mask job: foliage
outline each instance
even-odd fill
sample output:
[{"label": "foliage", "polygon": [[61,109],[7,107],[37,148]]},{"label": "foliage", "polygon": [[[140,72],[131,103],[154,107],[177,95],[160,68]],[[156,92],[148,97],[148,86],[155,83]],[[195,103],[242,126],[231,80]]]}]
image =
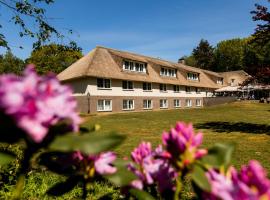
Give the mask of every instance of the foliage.
[{"label": "foliage", "polygon": [[24,68],[24,61],[20,59],[13,55],[11,51],[7,51],[4,55],[0,55],[0,74],[5,73],[10,73],[21,74]]},{"label": "foliage", "polygon": [[30,57],[25,61],[28,63],[32,63],[36,65],[36,69],[39,74],[44,74],[48,72],[53,72],[57,74],[64,70],[65,69],[80,58],[82,57],[82,55],[81,48],[77,47],[75,43],[69,43],[71,44],[67,46],[59,44],[52,43],[52,44],[42,46],[38,48],[33,50]]},{"label": "foliage", "polygon": [[204,40],[202,39],[197,47],[193,49],[192,54],[193,57],[196,62],[196,67],[203,68],[201,69],[211,70],[213,66],[214,56],[214,49],[209,43],[207,40]]},{"label": "foliage", "polygon": [[[250,12],[252,13],[253,15],[252,19],[255,21],[259,21],[263,23],[262,24],[258,24],[253,35],[254,36],[253,41],[253,42],[257,43],[261,46],[263,46],[268,43],[270,42],[270,12],[269,12],[267,7],[262,5],[256,4],[255,3],[256,10]],[[268,0],[268,3],[270,3],[270,1]]]},{"label": "foliage", "polygon": [[[64,36],[54,27],[47,21],[52,18],[49,18],[46,16],[46,12],[45,7],[54,3],[54,0],[26,0],[22,1],[18,0],[12,1],[14,0],[0,0],[0,6],[4,7],[5,9],[10,10],[12,16],[10,20],[22,30],[18,33],[20,37],[29,36],[27,37],[35,38],[36,40],[33,45],[34,48],[41,46],[44,42],[49,41],[52,36],[63,39]],[[9,49],[9,45],[6,39],[5,35],[0,33],[0,45]],[[72,30],[68,30],[69,33],[72,33]],[[1,24],[0,23],[0,28],[3,28]]]}]

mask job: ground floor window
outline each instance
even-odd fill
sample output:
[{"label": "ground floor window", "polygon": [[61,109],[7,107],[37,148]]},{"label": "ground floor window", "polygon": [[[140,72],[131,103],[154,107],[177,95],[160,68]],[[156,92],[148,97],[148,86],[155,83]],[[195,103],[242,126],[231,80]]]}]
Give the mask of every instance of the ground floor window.
[{"label": "ground floor window", "polygon": [[166,99],[160,99],[160,108],[168,108],[168,100]]},{"label": "ground floor window", "polygon": [[152,100],[148,99],[144,99],[146,100],[143,100],[143,108],[146,109],[152,109]]},{"label": "ground floor window", "polygon": [[174,99],[174,107],[176,108],[181,107],[181,101],[178,99]]},{"label": "ground floor window", "polygon": [[112,109],[112,100],[104,99],[102,100],[98,100],[97,105],[97,111],[111,111]]},{"label": "ground floor window", "polygon": [[123,100],[123,110],[133,110],[134,108],[134,100],[129,99],[127,100]]},{"label": "ground floor window", "polygon": [[200,99],[196,99],[196,106],[200,107],[201,105],[202,107],[202,100]]},{"label": "ground floor window", "polygon": [[186,107],[192,107],[192,100],[190,99],[186,99]]}]

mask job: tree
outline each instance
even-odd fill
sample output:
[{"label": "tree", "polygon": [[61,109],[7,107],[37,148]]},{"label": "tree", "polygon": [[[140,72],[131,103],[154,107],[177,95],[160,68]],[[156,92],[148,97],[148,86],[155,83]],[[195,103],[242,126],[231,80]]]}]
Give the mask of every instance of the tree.
[{"label": "tree", "polygon": [[0,55],[0,74],[7,73],[11,73],[20,74],[23,70],[25,65],[24,61],[14,56],[11,51],[7,51],[5,55]]},{"label": "tree", "polygon": [[236,38],[237,39],[225,40],[218,43],[215,52],[215,61],[216,71],[227,71],[240,70],[245,69],[245,68],[243,64],[244,55],[244,51],[246,43],[246,39],[242,39]]},{"label": "tree", "polygon": [[[268,12],[268,8],[266,6],[258,5],[260,4],[255,4],[256,10],[250,12],[254,15],[253,16],[252,19],[255,21],[260,21],[264,22],[262,24],[258,24],[253,35],[254,37],[254,42],[258,43],[262,46],[270,42],[270,12]],[[267,1],[270,3],[270,0]]]},{"label": "tree", "polygon": [[203,69],[211,70],[213,65],[214,53],[214,49],[209,43],[207,40],[204,40],[202,39],[199,44],[195,49],[193,49],[192,55],[194,58],[196,62],[196,66]]},{"label": "tree", "polygon": [[32,63],[36,65],[36,69],[39,74],[43,74],[49,72],[53,72],[57,74],[59,73],[76,61],[80,58],[82,57],[82,55],[81,48],[77,47],[75,43],[72,43],[68,46],[53,43],[51,44],[42,46],[38,48],[33,50],[29,59],[26,60],[27,63]]},{"label": "tree", "polygon": [[[20,37],[28,36],[36,39],[33,45],[34,48],[38,47],[44,43],[44,42],[49,41],[52,36],[56,36],[58,38],[63,38],[64,36],[49,23],[47,19],[51,19],[46,16],[46,11],[43,7],[46,5],[50,5],[55,2],[52,0],[0,0],[0,8],[2,7],[11,11],[11,21],[13,21],[15,25],[19,26],[21,30],[19,33]],[[0,32],[0,46],[4,47],[9,49],[9,45],[4,34]],[[72,33],[72,30],[68,30],[69,33]],[[0,23],[0,28],[3,28],[1,24]]]}]

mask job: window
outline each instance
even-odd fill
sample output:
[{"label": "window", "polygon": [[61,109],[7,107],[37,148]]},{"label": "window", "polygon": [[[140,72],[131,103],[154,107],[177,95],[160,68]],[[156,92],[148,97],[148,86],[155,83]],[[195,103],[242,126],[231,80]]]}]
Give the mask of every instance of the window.
[{"label": "window", "polygon": [[162,92],[166,92],[167,90],[167,85],[165,84],[160,84],[160,91]]},{"label": "window", "polygon": [[123,63],[123,69],[126,70],[130,71],[139,72],[146,73],[146,64],[144,63],[137,62],[133,61],[129,61],[125,60]]},{"label": "window", "polygon": [[112,100],[108,100],[106,99],[104,100],[98,100],[97,105],[97,111],[112,111]]},{"label": "window", "polygon": [[97,85],[98,89],[110,89],[111,87],[111,80],[109,79],[97,78]]},{"label": "window", "polygon": [[202,103],[201,99],[196,99],[196,106],[199,107],[203,104]]},{"label": "window", "polygon": [[181,101],[178,99],[174,99],[174,107],[176,108],[181,107]]},{"label": "window", "polygon": [[134,100],[129,100],[131,99],[127,100],[123,100],[123,110],[133,110],[134,108]]},{"label": "window", "polygon": [[190,99],[186,99],[186,107],[192,107],[192,100]]},{"label": "window", "polygon": [[186,86],[185,89],[186,89],[186,93],[191,93],[191,87]]},{"label": "window", "polygon": [[143,91],[151,91],[152,89],[152,84],[150,83],[143,82]]},{"label": "window", "polygon": [[160,108],[168,108],[168,103],[167,99],[160,99]]},{"label": "window", "polygon": [[199,94],[201,93],[201,89],[200,88],[196,88],[196,93]]},{"label": "window", "polygon": [[235,80],[236,79],[231,79],[231,86],[234,86]]},{"label": "window", "polygon": [[161,76],[176,77],[176,74],[177,70],[175,69],[171,69],[162,67],[160,73]]},{"label": "window", "polygon": [[146,100],[143,100],[143,108],[146,109],[152,109],[152,100],[148,99],[144,99]]},{"label": "window", "polygon": [[133,90],[133,82],[131,81],[122,81],[122,88],[125,90]]},{"label": "window", "polygon": [[218,78],[217,80],[217,84],[218,84],[222,85],[223,83],[223,78]]},{"label": "window", "polygon": [[179,93],[180,91],[180,86],[178,85],[173,85],[174,91],[175,93]]},{"label": "window", "polygon": [[194,73],[188,72],[187,74],[187,78],[188,80],[199,81],[199,74],[198,73]]}]

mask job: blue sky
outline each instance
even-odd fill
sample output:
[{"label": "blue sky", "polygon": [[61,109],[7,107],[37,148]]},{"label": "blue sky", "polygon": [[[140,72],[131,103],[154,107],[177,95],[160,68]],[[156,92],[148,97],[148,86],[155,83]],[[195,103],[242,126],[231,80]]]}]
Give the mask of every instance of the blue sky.
[{"label": "blue sky", "polygon": [[[239,37],[246,37],[253,33],[256,24],[251,19],[250,11],[254,9],[255,2],[264,4],[266,0],[159,0],[60,0],[56,0],[56,2],[47,8],[47,16],[56,19],[49,21],[62,32],[67,28],[71,28],[75,31],[73,35],[69,37],[77,42],[83,49],[83,53],[85,54],[98,45],[129,51],[173,61],[177,61],[179,57],[190,54],[193,48],[197,45],[201,38],[206,39],[213,45],[221,40]],[[30,54],[32,45],[32,41],[26,38],[22,40],[17,33],[17,28],[8,21],[9,14],[5,8],[1,6],[0,11],[0,23],[4,27],[0,31],[5,33],[14,54],[21,58],[27,58]],[[23,46],[25,49],[20,49],[15,46]],[[5,50],[0,48],[0,54]]]}]

